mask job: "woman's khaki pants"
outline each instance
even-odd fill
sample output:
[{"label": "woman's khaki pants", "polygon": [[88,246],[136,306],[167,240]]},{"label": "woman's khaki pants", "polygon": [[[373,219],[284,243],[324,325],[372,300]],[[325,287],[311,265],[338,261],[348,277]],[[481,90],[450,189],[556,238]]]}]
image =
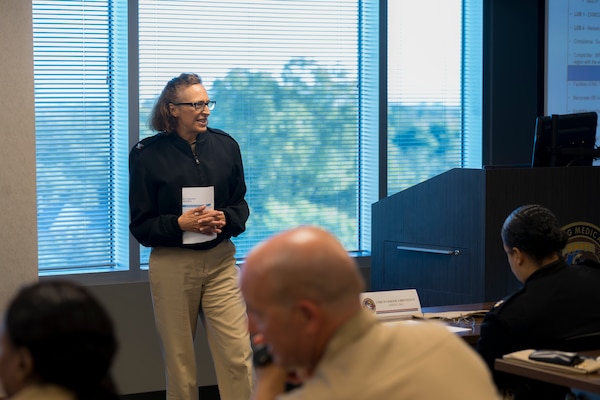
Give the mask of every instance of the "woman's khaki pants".
[{"label": "woman's khaki pants", "polygon": [[246,311],[238,285],[238,268],[235,263],[235,246],[229,239],[208,250],[196,250],[162,247],[153,248],[149,259],[149,276],[156,324],[161,341],[167,381],[167,400],[198,400],[197,370],[194,344],[198,315],[202,318],[215,368],[221,400],[244,400],[250,398],[252,383],[252,368],[250,342],[248,333]]}]

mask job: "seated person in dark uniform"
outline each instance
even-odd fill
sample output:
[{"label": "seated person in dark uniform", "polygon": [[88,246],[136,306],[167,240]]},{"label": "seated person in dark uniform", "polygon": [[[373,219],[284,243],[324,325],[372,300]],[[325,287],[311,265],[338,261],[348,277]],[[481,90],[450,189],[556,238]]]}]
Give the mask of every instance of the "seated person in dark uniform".
[{"label": "seated person in dark uniform", "polygon": [[[503,244],[512,272],[523,285],[520,290],[497,303],[485,317],[481,327],[481,335],[476,348],[494,373],[494,360],[508,353],[525,349],[548,349],[578,351],[600,348],[600,342],[595,345],[571,339],[578,336],[600,332],[600,265],[593,261],[575,265],[568,265],[561,254],[568,241],[568,234],[561,229],[555,216],[547,209],[538,205],[525,205],[514,210],[505,220],[501,233]],[[512,377],[495,372],[494,379],[501,390],[511,392],[518,399],[564,399],[567,389]]]}]

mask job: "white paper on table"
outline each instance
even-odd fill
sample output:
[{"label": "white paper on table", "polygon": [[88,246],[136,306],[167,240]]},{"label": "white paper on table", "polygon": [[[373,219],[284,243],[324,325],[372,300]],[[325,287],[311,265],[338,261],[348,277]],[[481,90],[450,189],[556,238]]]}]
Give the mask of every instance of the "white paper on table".
[{"label": "white paper on table", "polygon": [[[424,323],[424,321],[422,320],[394,320],[390,321],[382,321],[381,323],[385,325],[391,326],[398,325],[407,324]],[[453,333],[472,331],[472,329],[470,328],[460,327],[449,325],[445,325],[445,327],[451,332],[455,332]]]},{"label": "white paper on table", "polygon": [[[207,209],[214,210],[214,186],[207,187],[182,187],[182,213],[191,209],[205,205]],[[183,234],[183,244],[196,244],[206,242],[215,239],[217,235],[216,233],[206,234],[196,232],[184,231]]]}]

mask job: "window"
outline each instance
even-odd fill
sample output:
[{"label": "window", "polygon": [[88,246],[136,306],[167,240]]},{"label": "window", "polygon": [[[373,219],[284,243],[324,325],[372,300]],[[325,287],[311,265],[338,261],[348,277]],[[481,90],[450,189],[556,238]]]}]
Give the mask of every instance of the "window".
[{"label": "window", "polygon": [[[359,195],[358,165],[360,134],[358,122],[359,99],[358,84],[358,0],[298,0],[212,1],[197,7],[197,1],[139,0],[140,114],[144,123],[155,98],[168,80],[182,72],[195,72],[201,75],[210,97],[218,102],[209,119],[209,125],[225,130],[239,142],[243,156],[251,215],[244,234],[234,239],[240,257],[246,254],[254,244],[285,228],[301,224],[317,224],[335,232],[349,250],[358,250],[361,246],[357,236]],[[141,137],[153,134],[140,126]]]},{"label": "window", "polygon": [[435,2],[417,2],[406,0],[388,1],[388,34],[387,149],[387,195],[392,194],[456,167],[481,167],[481,133],[482,65],[481,38],[482,2],[464,2],[460,0],[446,0]]},{"label": "window", "polygon": [[111,222],[114,218],[115,199],[113,142],[114,128],[110,56],[111,52],[110,8],[107,1],[78,1],[44,2],[34,1],[34,64],[38,224],[38,255],[40,272],[78,269],[83,267],[110,268],[115,266],[113,246],[115,237]]},{"label": "window", "polygon": [[[407,48],[398,60],[392,55],[397,45],[415,40],[407,31],[397,34],[390,30],[388,76],[380,78],[379,36],[379,0],[265,0],[247,1],[217,0],[199,6],[196,1],[140,0],[136,3],[123,0],[33,1],[36,120],[40,274],[98,271],[139,271],[147,263],[148,249],[142,248],[128,234],[128,153],[132,145],[150,134],[145,123],[155,98],[168,80],[182,72],[198,72],[217,106],[210,116],[210,125],[227,131],[240,143],[245,168],[251,216],[245,233],[234,239],[241,259],[255,243],[274,233],[299,224],[317,224],[335,233],[349,251],[370,250],[370,205],[378,199],[379,185],[387,186],[390,193],[467,162],[466,150],[478,135],[467,132],[469,115],[476,114],[476,108],[467,107],[467,74],[466,7],[459,1],[437,0],[447,8],[442,47],[455,46],[440,55],[440,40],[425,44],[437,52],[436,65],[444,65],[445,79],[423,98],[424,84],[408,88],[401,79],[411,71],[409,63],[425,59]],[[419,5],[405,0],[390,2],[388,18],[406,14],[427,22],[429,17],[413,11]],[[378,159],[380,133],[388,134],[389,182],[378,182],[380,165],[388,164]],[[380,131],[380,82],[388,82],[388,127]],[[417,162],[437,163],[426,173]],[[431,74],[429,82],[441,82]]]}]

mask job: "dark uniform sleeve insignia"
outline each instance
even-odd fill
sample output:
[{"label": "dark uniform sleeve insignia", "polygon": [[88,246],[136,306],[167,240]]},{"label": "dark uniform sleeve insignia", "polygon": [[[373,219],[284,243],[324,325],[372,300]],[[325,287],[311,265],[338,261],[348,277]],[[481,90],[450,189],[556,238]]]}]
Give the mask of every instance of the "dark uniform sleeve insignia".
[{"label": "dark uniform sleeve insignia", "polygon": [[499,300],[501,301],[496,302],[492,308],[493,309],[500,307],[504,302],[504,300]]},{"label": "dark uniform sleeve insignia", "polygon": [[146,138],[140,141],[135,145],[135,149],[137,150],[141,150],[148,146],[149,145],[155,142],[163,136],[162,132],[157,134]]}]

